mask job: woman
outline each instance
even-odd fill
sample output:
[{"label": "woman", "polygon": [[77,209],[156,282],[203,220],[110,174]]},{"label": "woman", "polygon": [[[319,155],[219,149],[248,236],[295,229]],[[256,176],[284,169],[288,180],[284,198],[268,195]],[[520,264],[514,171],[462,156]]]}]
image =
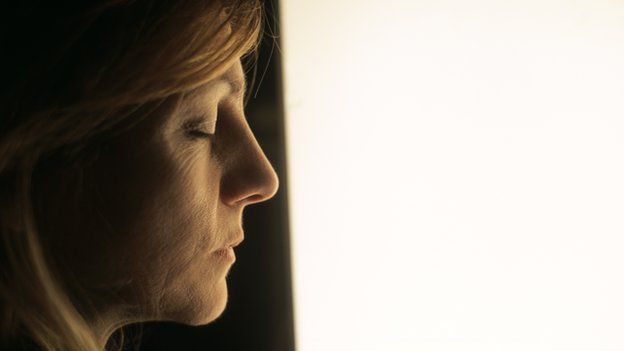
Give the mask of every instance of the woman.
[{"label": "woman", "polygon": [[13,5],[2,10],[2,85],[0,123],[0,182],[1,338],[0,350],[31,344],[42,350],[104,350],[112,334],[126,324],[158,320],[200,325],[213,321],[223,312],[228,298],[225,277],[235,259],[232,249],[243,240],[242,213],[245,206],[270,199],[278,190],[278,178],[247,125],[243,111],[245,82],[242,60],[255,49],[262,24],[261,5],[256,1],[214,1],[103,0],[82,2],[82,6],[63,7],[53,3]]}]

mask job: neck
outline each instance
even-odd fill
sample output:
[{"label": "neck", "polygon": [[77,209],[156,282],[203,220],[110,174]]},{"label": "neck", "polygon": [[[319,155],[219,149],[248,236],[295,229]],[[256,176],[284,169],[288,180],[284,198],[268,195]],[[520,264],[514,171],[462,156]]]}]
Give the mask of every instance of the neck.
[{"label": "neck", "polygon": [[105,350],[107,345],[112,342],[111,337],[122,327],[135,323],[141,322],[141,320],[127,317],[119,313],[107,312],[109,313],[97,315],[97,318],[91,318],[87,320],[96,339],[98,350]]}]

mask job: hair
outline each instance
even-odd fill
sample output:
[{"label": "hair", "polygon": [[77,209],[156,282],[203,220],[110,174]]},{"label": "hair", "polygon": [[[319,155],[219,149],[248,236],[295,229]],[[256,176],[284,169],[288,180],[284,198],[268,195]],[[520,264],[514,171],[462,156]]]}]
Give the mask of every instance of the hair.
[{"label": "hair", "polygon": [[197,88],[221,74],[236,60],[255,54],[262,29],[263,17],[261,0],[184,0],[170,1],[148,0],[99,0],[64,6],[58,2],[15,1],[1,10],[0,46],[4,61],[1,66],[0,127],[0,349],[24,339],[46,351],[99,351],[98,340],[72,293],[68,272],[61,271],[46,245],[39,213],[36,205],[45,194],[45,189],[37,188],[37,170],[42,167],[85,167],[97,157],[98,146],[162,109],[172,98]]}]

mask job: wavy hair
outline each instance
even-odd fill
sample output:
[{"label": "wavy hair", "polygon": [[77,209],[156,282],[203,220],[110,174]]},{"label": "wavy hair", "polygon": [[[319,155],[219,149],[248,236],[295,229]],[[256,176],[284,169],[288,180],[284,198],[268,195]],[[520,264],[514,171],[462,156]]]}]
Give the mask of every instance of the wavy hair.
[{"label": "wavy hair", "polygon": [[[0,67],[0,206],[0,349],[26,339],[45,351],[100,351],[96,338],[77,302],[75,284],[59,267],[46,245],[39,213],[47,209],[36,206],[47,192],[37,185],[37,172],[41,168],[84,167],[96,158],[99,144],[160,111],[171,100],[202,85],[221,74],[237,59],[251,57],[256,51],[263,24],[262,5],[259,0],[184,0],[170,1],[148,0],[98,0],[79,2],[83,5],[64,6],[58,2],[14,1],[0,13],[0,46],[4,62]],[[117,347],[123,347],[123,331]]]}]

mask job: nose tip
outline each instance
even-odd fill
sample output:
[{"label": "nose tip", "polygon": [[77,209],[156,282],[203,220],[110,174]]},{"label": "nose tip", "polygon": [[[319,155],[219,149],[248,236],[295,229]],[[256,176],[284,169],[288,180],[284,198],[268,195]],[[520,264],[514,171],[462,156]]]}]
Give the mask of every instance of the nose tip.
[{"label": "nose tip", "polygon": [[274,197],[279,189],[279,178],[275,170],[268,159],[263,154],[264,164],[262,172],[263,172],[261,180],[258,180],[258,188],[256,196],[257,196],[256,202],[266,201]]},{"label": "nose tip", "polygon": [[254,151],[239,159],[242,161],[237,165],[236,169],[230,170],[229,174],[223,177],[222,182],[222,195],[226,203],[247,205],[266,201],[275,196],[279,189],[279,178],[275,170],[257,143]]}]

